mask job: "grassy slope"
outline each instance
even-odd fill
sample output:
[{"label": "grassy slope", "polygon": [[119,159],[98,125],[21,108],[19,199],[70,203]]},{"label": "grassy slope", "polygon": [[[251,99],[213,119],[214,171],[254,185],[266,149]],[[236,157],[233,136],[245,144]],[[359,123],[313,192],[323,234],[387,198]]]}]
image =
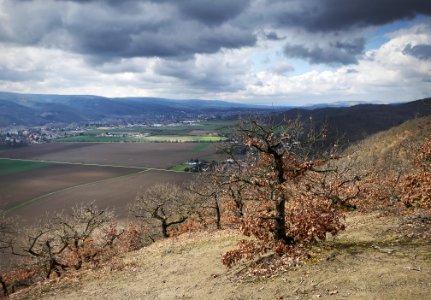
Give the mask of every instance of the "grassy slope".
[{"label": "grassy slope", "polygon": [[49,163],[35,162],[17,160],[5,159],[0,159],[0,176],[27,171],[32,169],[45,167],[50,165]]},{"label": "grassy slope", "polygon": [[355,213],[347,218],[348,229],[337,238],[314,250],[314,256],[302,266],[268,278],[242,276],[242,266],[228,269],[221,264],[221,255],[234,247],[240,236],[233,232],[223,231],[210,234],[203,233],[192,236],[187,234],[178,238],[160,241],[146,248],[125,255],[118,259],[113,270],[103,268],[98,271],[86,272],[55,282],[49,282],[19,292],[10,298],[15,299],[39,298],[50,299],[219,299],[311,299],[322,297],[357,299],[428,299],[431,289],[431,241],[414,241],[402,238],[397,230],[400,220],[391,216],[363,215]]},{"label": "grassy slope", "polygon": [[401,145],[416,144],[420,143],[427,137],[431,136],[431,115],[426,117],[418,118],[407,121],[400,125],[379,133],[375,134],[358,143],[363,147],[364,154],[370,154],[383,155],[387,152]]}]

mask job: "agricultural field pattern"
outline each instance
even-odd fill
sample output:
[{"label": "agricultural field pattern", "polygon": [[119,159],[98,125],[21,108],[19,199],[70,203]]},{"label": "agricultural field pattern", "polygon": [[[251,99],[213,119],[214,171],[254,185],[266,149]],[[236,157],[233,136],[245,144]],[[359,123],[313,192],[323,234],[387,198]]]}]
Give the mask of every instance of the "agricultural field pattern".
[{"label": "agricultural field pattern", "polygon": [[[181,184],[191,179],[193,175],[184,171],[184,164],[190,159],[212,160],[218,157],[217,151],[218,143],[200,142],[133,142],[128,143],[120,142],[57,142],[33,145],[12,149],[0,149],[0,208],[18,217],[23,224],[29,225],[44,217],[46,213],[66,212],[77,204],[93,202],[101,208],[112,209],[120,219],[127,219],[130,203],[135,199],[137,195],[155,184],[169,182]],[[175,138],[174,134],[169,137]]]}]

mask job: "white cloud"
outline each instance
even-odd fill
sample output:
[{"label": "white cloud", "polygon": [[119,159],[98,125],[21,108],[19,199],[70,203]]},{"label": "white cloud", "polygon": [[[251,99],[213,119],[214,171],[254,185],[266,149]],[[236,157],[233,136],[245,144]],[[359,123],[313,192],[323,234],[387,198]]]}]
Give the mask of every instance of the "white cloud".
[{"label": "white cloud", "polygon": [[417,99],[431,95],[431,61],[420,59],[402,52],[407,45],[431,44],[431,27],[423,24],[389,34],[389,40],[378,48],[367,52],[359,58],[357,64],[324,70],[314,69],[299,75],[289,75],[290,64],[286,58],[277,65],[255,66],[253,60],[257,53],[266,53],[270,46],[275,48],[283,45],[283,41],[260,42],[254,47],[235,49],[225,49],[213,54],[196,54],[191,58],[180,60],[170,60],[154,57],[142,58],[125,58],[94,64],[85,56],[57,49],[19,46],[12,44],[0,44],[0,90],[32,93],[93,94],[111,97],[128,96],[150,96],[180,98],[220,99],[260,103],[295,104],[327,101],[356,100],[372,101],[377,100],[391,102]]},{"label": "white cloud", "polygon": [[250,84],[247,89],[250,94],[259,99],[259,95],[265,98],[284,99],[300,99],[305,102],[351,100],[378,100],[390,102],[416,99],[429,96],[431,92],[431,61],[420,60],[412,56],[403,54],[403,49],[409,44],[431,44],[431,28],[426,25],[420,25],[407,29],[403,29],[392,34],[390,40],[377,49],[366,52],[364,56],[359,59],[357,65],[344,66],[328,71],[318,71],[314,70],[300,75],[287,77],[269,72],[259,72],[257,76],[261,84],[257,85]]}]

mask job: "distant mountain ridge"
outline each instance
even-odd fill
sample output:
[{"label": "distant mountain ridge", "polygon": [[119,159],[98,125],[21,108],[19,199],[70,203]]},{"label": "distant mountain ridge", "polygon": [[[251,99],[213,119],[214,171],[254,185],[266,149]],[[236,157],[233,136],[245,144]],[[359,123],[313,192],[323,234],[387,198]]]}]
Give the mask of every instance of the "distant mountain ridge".
[{"label": "distant mountain ridge", "polygon": [[360,104],[354,105],[350,102],[340,102],[300,107],[281,107],[275,108],[271,106],[242,104],[217,100],[198,100],[194,99],[184,100],[145,97],[109,98],[87,95],[59,95],[25,94],[0,92],[0,127],[15,125],[42,125],[52,123],[76,123],[142,120],[153,121],[160,119],[173,120],[195,117],[204,114],[208,116],[213,114],[225,118],[234,118],[239,115],[258,113],[271,113],[276,119],[301,117],[305,122],[312,118],[315,125],[327,124],[332,136],[348,135],[350,141],[357,140],[376,132],[390,128],[416,116],[425,116],[431,114],[431,98],[404,103],[394,104]]},{"label": "distant mountain ridge", "polygon": [[94,122],[108,120],[119,120],[148,119],[155,118],[159,115],[165,115],[170,114],[178,117],[203,113],[215,113],[238,112],[262,110],[270,109],[270,107],[255,105],[251,105],[214,100],[177,100],[158,98],[108,98],[96,96],[78,95],[52,95],[24,94],[0,92],[0,126],[21,125],[41,125],[49,123],[73,123]]}]

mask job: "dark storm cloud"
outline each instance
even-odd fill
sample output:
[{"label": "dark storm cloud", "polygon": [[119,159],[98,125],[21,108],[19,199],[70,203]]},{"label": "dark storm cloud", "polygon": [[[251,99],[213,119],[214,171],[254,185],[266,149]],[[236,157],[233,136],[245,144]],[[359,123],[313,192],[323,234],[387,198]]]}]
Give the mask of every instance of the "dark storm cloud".
[{"label": "dark storm cloud", "polygon": [[397,20],[412,18],[419,14],[427,15],[431,15],[431,1],[425,0],[328,0],[324,1],[318,0],[310,0],[306,1],[289,1],[294,4],[294,9],[290,9],[289,5],[284,1],[272,2],[272,17],[279,26],[295,26],[303,28],[311,32],[344,31],[353,27],[359,28],[369,26],[386,24]]},{"label": "dark storm cloud", "polygon": [[187,17],[199,20],[202,23],[214,25],[217,25],[235,17],[245,10],[249,4],[249,0],[219,0],[215,1],[211,0],[185,0],[181,1],[175,1],[174,5],[178,6],[179,9],[182,14]]},{"label": "dark storm cloud", "polygon": [[[249,0],[231,1],[224,0],[214,1],[194,1],[190,0],[178,1],[151,1],[75,0],[65,1],[55,0],[50,11],[48,2],[36,1],[18,1],[16,5],[11,1],[9,6],[13,30],[3,34],[0,27],[0,40],[23,44],[47,47],[56,47],[65,50],[90,55],[89,61],[96,62],[101,62],[118,58],[141,57],[176,57],[183,59],[198,54],[206,54],[218,52],[221,48],[236,49],[247,46],[254,46],[257,40],[252,28],[246,28],[227,22],[247,7]],[[32,18],[31,10],[36,12],[43,8],[37,19]],[[59,30],[59,36],[52,33]],[[131,4],[134,9],[127,9]],[[73,12],[65,14],[68,9]]]},{"label": "dark storm cloud", "polygon": [[431,45],[425,44],[421,44],[413,46],[409,44],[403,49],[402,53],[406,55],[409,55],[421,60],[427,60],[431,59]]},{"label": "dark storm cloud", "polygon": [[274,41],[283,40],[286,38],[284,37],[280,37],[276,32],[272,31],[271,32],[265,33],[264,34],[265,38],[268,40]]},{"label": "dark storm cloud", "polygon": [[251,46],[255,44],[256,40],[254,35],[246,31],[240,29],[227,26],[211,30],[208,29],[198,30],[193,24],[182,28],[169,28],[161,29],[156,32],[152,31],[143,31],[132,34],[116,28],[108,29],[104,29],[82,33],[78,36],[74,35],[75,40],[74,47],[78,52],[105,57],[107,59],[118,56],[123,57],[176,57],[181,59],[189,57],[196,53],[206,53],[206,54],[218,52],[222,48],[239,48],[245,46]]},{"label": "dark storm cloud", "polygon": [[[267,40],[277,41],[290,36],[286,34],[278,35],[286,29],[308,32],[308,40],[297,41],[285,46],[284,55],[306,59],[312,63],[335,63],[348,64],[355,63],[363,50],[364,44],[362,39],[344,42],[353,31],[373,25],[382,25],[399,19],[412,18],[418,14],[431,15],[431,1],[425,0],[237,0],[66,0],[18,1],[6,0],[3,4],[7,18],[2,19],[0,14],[0,22],[8,22],[0,27],[0,41],[16,44],[55,48],[87,55],[87,60],[95,63],[133,57],[158,57],[185,60],[196,54],[213,54],[223,49],[235,49],[255,46],[259,36]],[[332,39],[326,39],[325,35],[331,35]],[[314,44],[316,37],[320,42]]]},{"label": "dark storm cloud", "polygon": [[[188,18],[195,19],[207,24],[220,24],[236,16],[246,9],[250,1],[251,0],[216,0],[218,1],[210,0],[136,0],[55,0],[61,2],[68,2],[87,3],[96,2],[114,6],[122,6],[146,2],[169,4],[176,7],[182,14]],[[28,1],[30,0],[23,0]]]},{"label": "dark storm cloud", "polygon": [[365,39],[355,39],[357,40],[346,42],[341,42],[329,43],[328,47],[316,46],[291,45],[287,44],[284,48],[284,53],[286,56],[304,59],[313,64],[325,63],[326,64],[353,64],[357,63],[357,56],[363,52],[365,43]]}]

